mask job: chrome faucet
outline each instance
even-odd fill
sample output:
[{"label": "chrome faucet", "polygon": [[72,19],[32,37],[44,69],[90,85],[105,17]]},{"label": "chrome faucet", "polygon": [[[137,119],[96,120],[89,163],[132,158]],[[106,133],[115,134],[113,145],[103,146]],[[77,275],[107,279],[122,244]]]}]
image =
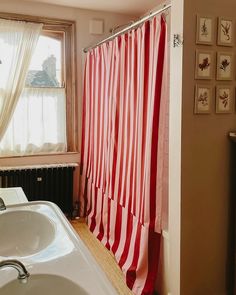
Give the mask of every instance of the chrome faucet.
[{"label": "chrome faucet", "polygon": [[23,283],[26,283],[28,278],[30,275],[23,264],[23,263],[19,262],[21,261],[16,260],[10,259],[8,260],[0,261],[0,269],[3,268],[7,267],[11,267],[17,270],[18,272],[18,280]]},{"label": "chrome faucet", "polygon": [[2,211],[6,210],[6,206],[2,198],[0,196],[0,211]]}]

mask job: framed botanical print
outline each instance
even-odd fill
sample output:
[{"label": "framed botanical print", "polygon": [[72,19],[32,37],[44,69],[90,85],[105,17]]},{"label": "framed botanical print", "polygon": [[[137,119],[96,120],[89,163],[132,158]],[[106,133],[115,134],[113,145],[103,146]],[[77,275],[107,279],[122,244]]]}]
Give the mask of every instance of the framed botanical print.
[{"label": "framed botanical print", "polygon": [[195,74],[195,78],[198,79],[211,79],[213,78],[214,64],[214,56],[212,51],[202,50],[196,50],[196,55]]},{"label": "framed botanical print", "polygon": [[228,85],[218,85],[216,88],[216,113],[232,113],[234,108],[234,102],[235,98],[234,97],[234,92],[233,87],[232,87]]},{"label": "framed botanical print", "polygon": [[218,45],[227,46],[233,46],[234,44],[234,20],[231,18],[223,17],[219,17],[218,20],[218,30],[217,43]]},{"label": "framed botanical print", "polygon": [[196,42],[197,44],[212,45],[214,41],[214,19],[211,17],[207,16],[203,16],[197,15],[197,23],[196,38]]},{"label": "framed botanical print", "polygon": [[218,52],[217,55],[217,64],[216,75],[217,73],[216,79],[219,80],[231,80],[233,79],[234,69],[234,62],[233,53],[229,52]]},{"label": "framed botanical print", "polygon": [[196,85],[195,88],[195,96],[194,113],[197,114],[206,114],[210,113],[211,109],[212,93],[212,87],[208,85]]}]

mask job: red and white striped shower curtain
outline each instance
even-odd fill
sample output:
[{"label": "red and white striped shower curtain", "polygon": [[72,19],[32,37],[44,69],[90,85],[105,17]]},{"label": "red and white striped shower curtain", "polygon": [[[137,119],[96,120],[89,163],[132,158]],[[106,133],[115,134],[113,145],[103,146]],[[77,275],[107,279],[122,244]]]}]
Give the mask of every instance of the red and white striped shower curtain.
[{"label": "red and white striped shower curtain", "polygon": [[161,183],[166,171],[166,145],[167,133],[163,132],[167,126],[166,114],[161,113],[160,109],[167,110],[168,99],[166,90],[164,64],[166,53],[166,22],[162,16],[157,16],[136,29],[96,48],[87,54],[85,69],[83,111],[81,161],[81,209],[83,214],[87,216],[89,228],[104,245],[113,252],[126,277],[127,284],[134,294],[152,294],[158,266],[163,209],[163,193],[166,194],[166,179]]}]

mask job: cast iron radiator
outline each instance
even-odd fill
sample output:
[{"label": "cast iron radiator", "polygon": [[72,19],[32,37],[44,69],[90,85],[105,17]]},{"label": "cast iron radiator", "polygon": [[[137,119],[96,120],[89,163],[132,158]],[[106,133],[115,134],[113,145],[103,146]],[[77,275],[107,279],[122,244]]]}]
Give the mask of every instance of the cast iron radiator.
[{"label": "cast iron radiator", "polygon": [[0,188],[13,187],[22,187],[23,190],[29,201],[44,200],[53,202],[59,206],[62,211],[66,214],[71,215],[73,208],[73,172],[76,166],[79,166],[75,163],[71,163],[67,164],[44,165],[36,166],[31,166],[9,167],[0,167]]}]

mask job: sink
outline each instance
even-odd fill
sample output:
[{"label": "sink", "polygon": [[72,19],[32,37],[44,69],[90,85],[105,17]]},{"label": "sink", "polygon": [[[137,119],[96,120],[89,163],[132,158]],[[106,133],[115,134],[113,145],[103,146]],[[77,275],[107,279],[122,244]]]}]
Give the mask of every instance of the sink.
[{"label": "sink", "polygon": [[84,289],[70,280],[66,278],[61,276],[53,275],[37,274],[39,275],[31,275],[28,280],[28,282],[24,284],[20,283],[17,279],[8,283],[1,288],[1,295],[35,295],[50,294],[63,295],[67,294],[72,295],[90,295]]},{"label": "sink", "polygon": [[36,253],[42,250],[48,246],[54,239],[55,235],[55,227],[52,221],[44,215],[40,213],[33,211],[22,210],[13,211],[5,212],[0,214],[0,235],[1,239],[0,248],[0,256],[6,257],[7,256],[28,256]]},{"label": "sink", "polygon": [[22,263],[30,274],[27,283],[21,284],[17,278],[17,271],[9,267],[0,270],[0,295],[47,295],[51,294],[60,295],[117,295],[117,292],[107,278],[83,242],[73,229],[71,225],[58,206],[50,202],[42,201],[34,201],[12,205],[8,205],[5,211],[0,211],[0,260],[16,259]]}]

